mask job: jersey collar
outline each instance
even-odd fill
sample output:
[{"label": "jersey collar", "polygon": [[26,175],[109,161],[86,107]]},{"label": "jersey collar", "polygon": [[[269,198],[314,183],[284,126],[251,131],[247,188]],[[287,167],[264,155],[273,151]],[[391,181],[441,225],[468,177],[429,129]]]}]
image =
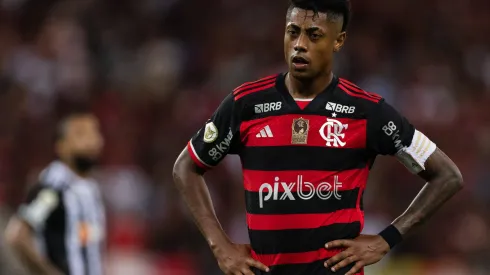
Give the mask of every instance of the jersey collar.
[{"label": "jersey collar", "polygon": [[310,102],[306,108],[302,110],[298,105],[295,100],[291,95],[288,90],[285,83],[285,78],[288,73],[281,73],[276,80],[276,88],[281,95],[282,95],[286,102],[293,110],[298,111],[302,111],[315,110],[319,108],[332,93],[337,86],[339,81],[337,76],[334,74],[331,83],[319,94]]}]

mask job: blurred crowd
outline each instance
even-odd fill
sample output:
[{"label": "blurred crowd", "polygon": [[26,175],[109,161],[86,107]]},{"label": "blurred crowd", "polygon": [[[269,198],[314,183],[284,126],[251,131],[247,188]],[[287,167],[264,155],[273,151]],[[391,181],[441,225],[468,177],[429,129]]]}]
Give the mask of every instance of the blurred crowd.
[{"label": "blurred crowd", "polygon": [[[0,0],[0,228],[22,201],[27,187],[34,182],[40,170],[55,157],[52,145],[55,126],[60,117],[74,110],[91,110],[99,117],[106,140],[104,155],[96,174],[101,183],[109,217],[107,268],[110,274],[132,274],[212,275],[220,273],[210,251],[185,209],[172,183],[172,167],[174,161],[193,133],[203,124],[226,94],[241,83],[286,70],[283,59],[283,37],[287,0],[138,0]],[[380,263],[369,268],[366,274],[429,275],[490,274],[490,111],[490,2],[486,0],[379,0],[361,1],[353,0],[353,18],[345,48],[337,55],[335,73],[383,96],[452,158],[461,169],[466,183],[465,189],[421,228]],[[424,183],[391,158],[380,157],[374,167],[365,196],[366,221],[364,233],[376,233],[401,214]],[[230,155],[218,168],[206,175],[218,215],[225,229],[236,242],[248,242],[239,159]],[[0,274],[24,274],[0,240]]]}]

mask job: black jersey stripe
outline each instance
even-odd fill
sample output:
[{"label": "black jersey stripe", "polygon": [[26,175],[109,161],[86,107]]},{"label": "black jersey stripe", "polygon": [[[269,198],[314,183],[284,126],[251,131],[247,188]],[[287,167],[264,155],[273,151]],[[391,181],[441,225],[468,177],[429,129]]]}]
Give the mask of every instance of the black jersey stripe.
[{"label": "black jersey stripe", "polygon": [[48,258],[53,265],[65,274],[69,275],[70,271],[68,259],[67,254],[66,239],[68,232],[67,233],[66,216],[66,211],[63,196],[63,192],[58,191],[59,206],[57,207],[46,222],[46,226],[43,231],[43,236],[44,244],[46,248],[46,253]]},{"label": "black jersey stripe", "polygon": [[359,235],[361,227],[361,222],[353,222],[351,223],[338,223],[312,229],[271,230],[249,230],[249,235],[253,250],[258,254],[269,254],[292,253],[296,253],[314,251],[324,248],[326,243],[339,239],[351,239],[355,238]]},{"label": "black jersey stripe", "polygon": [[[335,212],[339,210],[355,208],[357,207],[357,201],[359,193],[359,188],[355,188],[355,189],[337,192],[340,197],[340,200],[333,196],[326,200],[322,199],[316,194],[309,199],[303,199],[299,198],[298,194],[294,192],[287,193],[285,192],[277,192],[277,199],[274,199],[275,195],[265,193],[245,191],[246,201],[246,209],[248,213],[253,214],[304,214],[327,213]],[[290,200],[293,196],[294,200]]]},{"label": "black jersey stripe", "polygon": [[361,148],[333,148],[305,146],[277,146],[273,147],[247,147],[240,156],[242,161],[243,169],[268,171],[303,170],[338,171],[363,168],[367,165],[369,158],[366,153],[366,150]]}]

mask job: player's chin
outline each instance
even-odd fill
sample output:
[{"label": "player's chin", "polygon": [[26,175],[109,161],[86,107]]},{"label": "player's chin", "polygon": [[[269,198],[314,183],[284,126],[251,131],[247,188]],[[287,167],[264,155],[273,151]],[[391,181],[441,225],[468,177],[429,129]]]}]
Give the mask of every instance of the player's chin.
[{"label": "player's chin", "polygon": [[297,79],[302,80],[307,80],[313,78],[313,74],[314,75],[311,71],[307,70],[303,70],[292,68],[290,70],[291,77],[292,76]]}]

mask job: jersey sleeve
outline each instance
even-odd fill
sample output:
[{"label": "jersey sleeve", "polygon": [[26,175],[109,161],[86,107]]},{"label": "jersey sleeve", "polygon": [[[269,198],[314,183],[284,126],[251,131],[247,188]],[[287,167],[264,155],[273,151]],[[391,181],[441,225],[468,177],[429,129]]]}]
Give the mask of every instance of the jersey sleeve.
[{"label": "jersey sleeve", "polygon": [[378,104],[368,118],[367,127],[367,135],[368,148],[376,155],[390,155],[394,156],[410,171],[415,174],[425,170],[425,162],[436,149],[436,145],[432,141],[419,131],[403,116],[394,108],[383,100],[378,103]]},{"label": "jersey sleeve", "polygon": [[217,110],[213,114],[202,128],[192,137],[187,146],[189,153],[197,166],[205,170],[206,170],[215,166],[228,154],[237,154],[239,149],[239,117],[237,113],[237,108],[232,94],[229,94],[221,103]]},{"label": "jersey sleeve", "polygon": [[25,202],[20,206],[18,216],[23,220],[29,224],[34,230],[38,231],[43,229],[47,221],[53,213],[60,205],[60,193],[56,190],[39,184],[32,187],[28,192]]}]

